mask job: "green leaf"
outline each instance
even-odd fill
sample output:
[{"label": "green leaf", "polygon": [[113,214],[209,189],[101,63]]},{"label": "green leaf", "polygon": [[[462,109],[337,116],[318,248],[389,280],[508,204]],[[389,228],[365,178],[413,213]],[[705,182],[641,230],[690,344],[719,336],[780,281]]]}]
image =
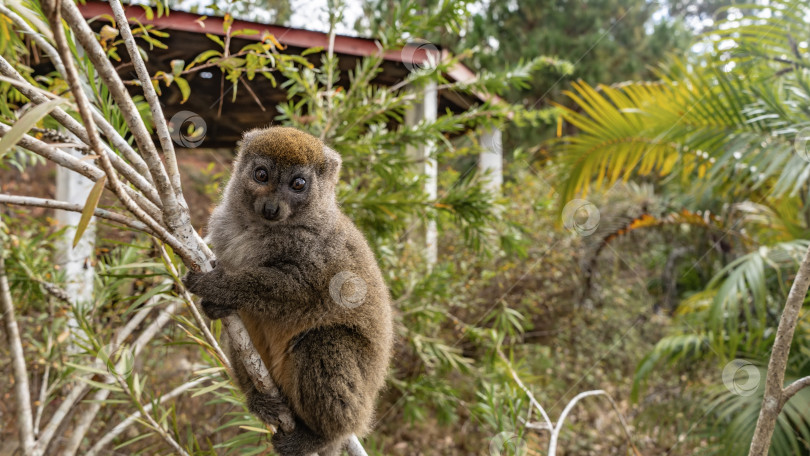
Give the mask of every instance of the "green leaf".
[{"label": "green leaf", "polygon": [[81,216],[80,220],[77,226],[73,242],[73,247],[75,248],[89,224],[103,192],[106,176],[102,176],[94,185],[89,194],[83,210]]},{"label": "green leaf", "polygon": [[315,47],[309,48],[305,50],[300,54],[302,57],[311,54],[321,52],[325,49],[321,46],[317,46],[319,47]]},{"label": "green leaf", "polygon": [[108,390],[114,392],[121,392],[124,390],[117,385],[94,381],[88,378],[80,377],[79,376],[79,380],[91,386],[101,389]]},{"label": "green leaf", "polygon": [[206,50],[198,55],[192,62],[191,66],[195,65],[195,64],[204,62],[208,61],[211,57],[219,57],[223,54],[221,52],[214,50]]},{"label": "green leaf", "polygon": [[67,362],[63,363],[67,366],[75,368],[77,370],[89,373],[97,374],[105,376],[110,372],[105,369],[95,368],[95,367]]},{"label": "green leaf", "polygon": [[222,380],[224,381],[217,382],[199,390],[192,394],[192,397],[197,397],[219,389],[229,384],[231,380]]},{"label": "green leaf", "polygon": [[187,101],[191,93],[191,89],[189,83],[183,78],[178,76],[174,80],[181,92],[182,97],[181,104]]},{"label": "green leaf", "polygon": [[43,118],[47,115],[60,104],[64,103],[66,100],[62,98],[55,98],[44,103],[37,105],[26,113],[14,123],[10,130],[0,140],[0,159],[32,128]]},{"label": "green leaf", "polygon": [[185,62],[184,60],[180,59],[173,59],[170,63],[172,70],[172,74],[177,77],[184,70]]},{"label": "green leaf", "polygon": [[260,33],[259,30],[253,29],[240,29],[232,32],[232,36],[243,35],[247,36],[256,35]]},{"label": "green leaf", "polygon": [[150,21],[154,19],[154,13],[152,9],[152,8],[147,5],[138,5],[143,8],[147,19],[148,20]]},{"label": "green leaf", "polygon": [[206,36],[213,41],[218,44],[224,49],[225,45],[223,41],[217,36],[209,33],[207,33]]}]

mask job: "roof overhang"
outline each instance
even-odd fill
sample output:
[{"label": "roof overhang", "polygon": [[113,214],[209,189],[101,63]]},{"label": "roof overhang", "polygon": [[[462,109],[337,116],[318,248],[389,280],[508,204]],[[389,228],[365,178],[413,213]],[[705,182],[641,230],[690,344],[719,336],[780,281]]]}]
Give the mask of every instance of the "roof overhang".
[{"label": "roof overhang", "polygon": [[[179,91],[172,87],[163,90],[161,98],[168,118],[180,111],[192,111],[204,118],[210,130],[203,145],[210,147],[232,146],[246,129],[271,124],[276,115],[275,106],[287,99],[283,89],[253,81],[251,87],[256,96],[241,91],[233,104],[228,94],[227,108],[220,111],[216,106],[222,96],[219,74],[217,70],[214,78],[188,77],[193,91],[190,100],[181,105]],[[124,10],[132,23],[148,24],[171,33],[166,42],[170,49],[150,53],[149,70],[153,73],[159,70],[170,72],[170,61],[176,59],[189,61],[201,52],[216,46],[205,34],[224,36],[224,18],[173,10],[167,15],[147,17],[146,9],[139,5],[127,5]],[[250,42],[260,41],[267,32],[287,48],[283,52],[296,53],[315,47],[328,48],[329,36],[325,33],[281,26],[264,24],[234,19],[232,30],[247,29],[259,30],[260,34],[231,37],[234,50]],[[400,50],[383,51],[382,72],[372,83],[392,86],[404,80],[412,68],[447,58],[447,52],[432,45],[413,45]],[[338,55],[341,74],[340,84],[348,84],[348,72],[354,69],[358,59],[379,54],[383,48],[376,39],[336,35],[334,39],[334,52]],[[439,109],[461,112],[480,102],[501,100],[497,96],[481,93],[470,95],[445,90],[440,92]],[[78,7],[87,20],[97,19],[94,29],[112,20],[112,11],[109,3],[91,0]],[[476,78],[475,72],[461,63],[454,63],[445,75],[450,81],[469,82]],[[118,69],[124,78],[135,79],[133,68],[122,63]],[[316,53],[309,56],[316,65],[320,58]],[[255,101],[256,97],[264,102],[261,108]],[[121,58],[126,59],[126,53],[121,53]]]}]

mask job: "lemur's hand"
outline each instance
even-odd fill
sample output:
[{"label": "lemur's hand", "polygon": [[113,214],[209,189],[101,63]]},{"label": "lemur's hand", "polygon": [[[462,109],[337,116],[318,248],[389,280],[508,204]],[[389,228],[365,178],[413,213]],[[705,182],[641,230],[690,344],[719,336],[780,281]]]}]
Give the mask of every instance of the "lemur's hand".
[{"label": "lemur's hand", "polygon": [[207,317],[213,320],[220,319],[232,314],[237,310],[236,304],[227,290],[227,285],[222,268],[217,268],[206,273],[190,271],[182,279],[184,284],[189,291],[201,297],[200,306]]}]

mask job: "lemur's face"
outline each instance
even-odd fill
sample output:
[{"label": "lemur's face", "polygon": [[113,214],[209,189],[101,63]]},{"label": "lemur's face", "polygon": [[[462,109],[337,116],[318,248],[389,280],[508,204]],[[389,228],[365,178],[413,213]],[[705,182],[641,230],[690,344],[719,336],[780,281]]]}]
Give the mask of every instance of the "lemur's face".
[{"label": "lemur's face", "polygon": [[288,221],[306,213],[321,196],[321,188],[316,170],[312,165],[296,165],[280,166],[274,159],[264,156],[247,157],[240,170],[240,176],[244,186],[245,199],[243,200],[256,215],[269,222],[276,223]]},{"label": "lemur's face", "polygon": [[287,223],[294,224],[298,221],[311,221],[312,217],[334,203],[334,193],[341,162],[339,154],[325,146],[320,140],[302,131],[285,127],[273,127],[265,129],[253,130],[244,136],[236,169],[232,182],[239,187],[235,188],[246,215],[258,217],[266,223],[273,224]]}]

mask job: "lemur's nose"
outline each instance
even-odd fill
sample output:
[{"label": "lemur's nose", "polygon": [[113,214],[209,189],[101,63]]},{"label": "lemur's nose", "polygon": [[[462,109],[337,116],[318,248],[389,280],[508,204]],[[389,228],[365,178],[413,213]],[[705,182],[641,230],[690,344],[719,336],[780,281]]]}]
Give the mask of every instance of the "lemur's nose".
[{"label": "lemur's nose", "polygon": [[273,220],[277,219],[280,213],[280,206],[269,201],[264,204],[262,214],[265,219],[269,220]]}]

